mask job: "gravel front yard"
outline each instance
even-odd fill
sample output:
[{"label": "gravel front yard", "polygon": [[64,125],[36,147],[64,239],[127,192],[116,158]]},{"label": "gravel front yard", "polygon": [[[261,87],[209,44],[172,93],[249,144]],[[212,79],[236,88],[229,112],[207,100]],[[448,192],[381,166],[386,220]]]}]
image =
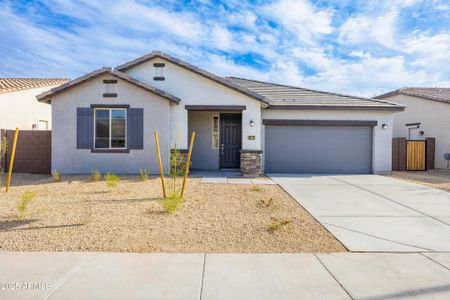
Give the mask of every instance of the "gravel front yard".
[{"label": "gravel front yard", "polygon": [[435,188],[441,189],[443,190],[450,191],[450,170],[434,169],[434,170],[419,172],[393,172],[392,177],[409,181],[429,186]]},{"label": "gravel front yard", "polygon": [[[15,174],[10,192],[6,194],[3,187],[0,193],[0,250],[27,251],[102,251],[125,252],[333,252],[346,251],[338,241],[277,185],[201,184],[199,178],[189,179],[184,201],[179,210],[171,214],[164,212],[158,200],[161,195],[159,178],[152,178],[143,182],[134,177],[123,177],[117,187],[109,189],[104,181],[90,183],[89,176],[64,176],[62,182],[55,183],[47,176],[23,174]],[[17,216],[17,204],[23,194],[30,190],[37,193],[26,212],[26,216],[22,219]],[[267,229],[274,221],[271,217],[292,221],[271,232]],[[259,202],[263,200],[268,202],[271,197],[274,202],[267,207]]]}]

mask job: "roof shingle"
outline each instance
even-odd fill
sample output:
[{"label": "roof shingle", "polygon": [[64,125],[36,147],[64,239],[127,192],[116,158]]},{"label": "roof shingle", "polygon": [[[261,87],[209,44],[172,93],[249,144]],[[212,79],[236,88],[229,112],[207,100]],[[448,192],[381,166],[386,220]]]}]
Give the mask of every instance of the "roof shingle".
[{"label": "roof shingle", "polygon": [[48,86],[59,85],[63,84],[69,81],[69,79],[61,78],[0,78],[0,94],[3,93],[13,92],[23,90],[42,87]]},{"label": "roof shingle", "polygon": [[448,103],[450,104],[450,88],[433,87],[429,88],[419,87],[406,87],[402,88],[374,97],[378,99],[383,99],[396,94],[401,94],[423,98],[425,99]]},{"label": "roof shingle", "polygon": [[405,107],[397,104],[385,101],[359,97],[345,95],[314,90],[291,86],[233,77],[227,78],[234,83],[261,95],[268,99],[272,108],[294,107],[300,109],[312,108],[316,107],[348,109],[362,109],[366,108],[373,109],[386,109],[401,110]]}]

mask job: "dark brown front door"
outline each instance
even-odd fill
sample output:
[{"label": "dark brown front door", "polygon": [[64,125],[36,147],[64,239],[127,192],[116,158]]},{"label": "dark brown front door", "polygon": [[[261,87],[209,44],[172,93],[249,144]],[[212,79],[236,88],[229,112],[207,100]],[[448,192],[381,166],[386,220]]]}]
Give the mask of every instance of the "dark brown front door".
[{"label": "dark brown front door", "polygon": [[221,122],[220,123],[221,132],[220,137],[220,168],[239,168],[240,166],[241,135],[241,114],[221,114],[220,117]]}]

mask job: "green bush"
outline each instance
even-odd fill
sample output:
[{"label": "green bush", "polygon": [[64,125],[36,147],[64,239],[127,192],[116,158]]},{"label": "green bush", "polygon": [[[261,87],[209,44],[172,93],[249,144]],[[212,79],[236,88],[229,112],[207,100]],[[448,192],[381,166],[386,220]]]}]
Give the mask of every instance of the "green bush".
[{"label": "green bush", "polygon": [[148,177],[147,169],[143,168],[145,169],[139,169],[139,175],[141,180],[143,181],[147,180],[149,176]]},{"label": "green bush", "polygon": [[29,204],[36,196],[36,192],[32,191],[33,190],[28,189],[21,195],[21,199],[19,201],[17,205],[17,209],[19,213],[19,216],[22,217],[24,216],[26,211]]},{"label": "green bush", "polygon": [[106,176],[105,174],[104,178],[108,187],[112,188],[116,187],[120,180],[120,177],[118,175],[111,173],[106,173]]},{"label": "green bush", "polygon": [[176,211],[179,207],[183,200],[182,199],[178,194],[177,192],[170,192],[172,193],[165,198],[159,200],[159,202],[163,207],[166,212],[171,213]]},{"label": "green bush", "polygon": [[61,182],[61,175],[60,171],[56,170],[55,170],[51,172],[53,179],[54,182]]},{"label": "green bush", "polygon": [[100,180],[101,178],[101,173],[97,170],[93,170],[91,173],[91,180],[92,182],[96,182]]}]

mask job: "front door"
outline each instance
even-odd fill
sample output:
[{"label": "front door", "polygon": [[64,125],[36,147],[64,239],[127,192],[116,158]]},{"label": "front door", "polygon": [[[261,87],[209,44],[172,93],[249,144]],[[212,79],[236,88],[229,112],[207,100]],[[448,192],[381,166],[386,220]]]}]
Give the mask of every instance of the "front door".
[{"label": "front door", "polygon": [[240,166],[241,135],[241,114],[221,114],[220,117],[221,122],[220,123],[221,132],[220,137],[220,168],[239,168]]}]

